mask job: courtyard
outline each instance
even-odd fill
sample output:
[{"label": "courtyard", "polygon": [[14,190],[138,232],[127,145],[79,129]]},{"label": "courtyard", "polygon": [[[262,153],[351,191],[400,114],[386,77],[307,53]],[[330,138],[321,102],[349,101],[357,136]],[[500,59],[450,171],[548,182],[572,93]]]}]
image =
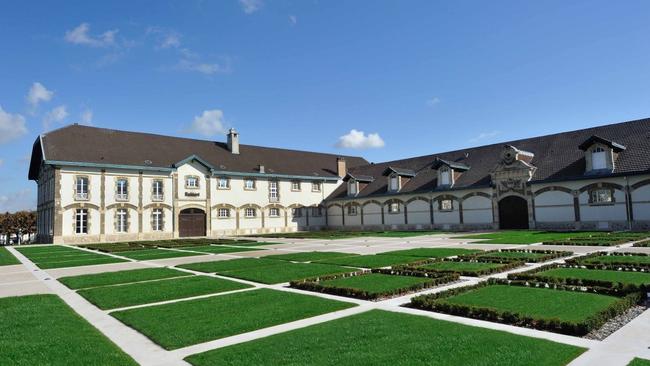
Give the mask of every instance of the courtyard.
[{"label": "courtyard", "polygon": [[526,231],[505,231],[473,235],[431,231],[346,233],[336,232],[259,236],[240,241],[204,239],[141,244],[107,243],[80,246],[40,245],[1,248],[0,302],[3,334],[19,334],[1,340],[0,364],[135,365],[377,365],[642,365],[650,361],[650,315],[645,297],[650,287],[649,248],[640,244],[650,233],[557,233]]}]

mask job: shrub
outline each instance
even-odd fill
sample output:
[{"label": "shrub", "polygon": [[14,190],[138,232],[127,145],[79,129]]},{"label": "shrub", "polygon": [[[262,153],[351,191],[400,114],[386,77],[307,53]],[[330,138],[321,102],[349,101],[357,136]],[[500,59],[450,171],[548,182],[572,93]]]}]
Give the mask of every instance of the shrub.
[{"label": "shrub", "polygon": [[[460,256],[457,258],[465,260],[481,260],[481,259],[497,263],[505,263],[525,261],[530,263],[543,262],[572,255],[574,252],[564,251],[542,250],[520,249],[499,249],[501,250],[487,251],[482,253],[478,253]],[[498,253],[503,253],[512,252],[536,254],[542,255],[536,258],[532,257],[523,259],[521,258],[510,258],[498,256]]]},{"label": "shrub", "polygon": [[591,269],[629,270],[630,271],[646,271],[650,270],[650,262],[634,262],[626,261],[616,262],[609,261],[598,263],[598,258],[603,257],[638,256],[647,257],[650,255],[645,253],[623,252],[613,252],[609,253],[597,252],[584,256],[567,260],[567,264],[575,266],[580,266]]},{"label": "shrub", "polygon": [[[489,259],[477,258],[472,258],[466,259],[462,258],[450,259],[427,259],[402,265],[393,266],[393,270],[408,271],[417,271],[431,274],[440,273],[457,273],[462,276],[482,276],[506,271],[525,265],[525,263],[521,261],[497,261]],[[424,265],[435,263],[439,262],[466,262],[487,263],[500,264],[499,267],[474,270],[452,270],[446,271],[423,268]]]}]

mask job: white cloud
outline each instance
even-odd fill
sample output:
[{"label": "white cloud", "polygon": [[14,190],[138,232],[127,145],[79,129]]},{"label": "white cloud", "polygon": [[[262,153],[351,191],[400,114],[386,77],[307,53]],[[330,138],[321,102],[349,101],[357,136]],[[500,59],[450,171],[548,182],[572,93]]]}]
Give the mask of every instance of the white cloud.
[{"label": "white cloud", "polygon": [[246,14],[251,14],[259,10],[263,5],[263,1],[261,0],[239,0],[239,2],[243,10]]},{"label": "white cloud", "polygon": [[46,102],[51,100],[54,94],[54,92],[47,89],[44,85],[39,82],[34,82],[31,87],[26,98],[28,102],[33,108],[37,107],[40,102]]},{"label": "white cloud", "polygon": [[92,125],[93,119],[93,111],[90,109],[85,109],[80,115],[80,123],[86,125]]},{"label": "white cloud", "polygon": [[34,210],[36,207],[36,199],[32,193],[32,189],[26,188],[9,194],[0,195],[0,212],[14,212],[24,210]]},{"label": "white cloud", "polygon": [[115,36],[119,30],[110,30],[95,36],[89,34],[90,26],[88,23],[83,23],[72,30],[67,31],[64,38],[66,42],[79,45],[85,45],[93,47],[103,47],[115,45]]},{"label": "white cloud", "polygon": [[28,132],[27,129],[25,119],[22,115],[18,114],[11,114],[4,111],[0,105],[0,145],[11,141],[24,135]]},{"label": "white cloud", "polygon": [[208,63],[186,59],[181,59],[178,64],[177,68],[184,71],[189,71],[198,72],[207,75],[211,75],[219,73],[230,73],[230,68],[228,64],[212,63]]},{"label": "white cloud", "polygon": [[496,136],[500,134],[500,131],[494,130],[495,131],[483,132],[481,133],[475,137],[470,139],[469,141],[472,142],[477,142],[482,140],[491,138]]},{"label": "white cloud", "polygon": [[359,131],[353,128],[349,133],[340,137],[336,147],[358,149],[380,148],[384,146],[385,144],[383,140],[378,133],[369,133],[367,136],[363,131]]},{"label": "white cloud", "polygon": [[167,29],[162,27],[156,26],[147,27],[146,34],[154,37],[157,44],[157,48],[165,49],[172,48],[179,48],[181,45],[181,34],[171,29]]},{"label": "white cloud", "polygon": [[43,120],[43,129],[46,131],[50,129],[52,123],[56,122],[60,122],[64,120],[64,119],[68,117],[68,113],[65,105],[60,106],[56,107],[44,115]]},{"label": "white cloud", "polygon": [[195,116],[193,121],[189,129],[190,133],[191,132],[197,133],[204,136],[213,136],[225,133],[226,130],[224,124],[224,120],[223,111],[217,109],[212,110],[206,110],[199,116]]},{"label": "white cloud", "polygon": [[440,103],[440,99],[437,97],[432,97],[426,101],[426,104],[431,107],[432,107]]},{"label": "white cloud", "polygon": [[289,23],[292,25],[296,25],[297,23],[297,16],[293,15],[289,15],[288,20],[289,18]]}]

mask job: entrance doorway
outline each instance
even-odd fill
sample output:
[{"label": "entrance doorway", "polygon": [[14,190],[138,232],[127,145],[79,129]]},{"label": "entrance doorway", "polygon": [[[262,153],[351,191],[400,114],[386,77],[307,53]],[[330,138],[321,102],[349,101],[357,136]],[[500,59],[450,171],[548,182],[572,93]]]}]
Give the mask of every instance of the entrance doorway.
[{"label": "entrance doorway", "polygon": [[181,211],[179,215],[179,237],[187,237],[206,236],[206,215],[204,211],[200,209],[194,208],[189,208]]},{"label": "entrance doorway", "polygon": [[528,212],[528,205],[526,200],[518,196],[509,196],[500,200],[498,204],[499,214],[499,223],[500,229],[529,229]]}]

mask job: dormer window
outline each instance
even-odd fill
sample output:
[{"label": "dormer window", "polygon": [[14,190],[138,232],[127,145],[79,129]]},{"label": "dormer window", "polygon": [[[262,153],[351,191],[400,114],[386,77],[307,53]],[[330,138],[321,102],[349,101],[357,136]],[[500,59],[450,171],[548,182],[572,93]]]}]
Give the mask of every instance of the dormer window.
[{"label": "dormer window", "polygon": [[602,147],[595,147],[591,150],[592,162],[592,170],[607,169],[606,152]]},{"label": "dormer window", "polygon": [[447,167],[443,167],[445,168],[441,168],[440,172],[440,176],[441,182],[440,180],[440,185],[446,185],[444,186],[451,185],[451,172],[449,168]]},{"label": "dormer window", "polygon": [[468,171],[470,167],[462,163],[455,161],[449,161],[438,158],[437,157],[432,167],[432,168],[437,170],[437,187],[448,188],[454,186],[455,182],[460,176],[464,172]]},{"label": "dormer window", "polygon": [[396,167],[389,166],[384,171],[382,175],[387,177],[387,191],[392,193],[400,191],[412,178],[416,176],[415,170],[408,169]]},{"label": "dormer window", "polygon": [[353,175],[349,173],[342,180],[347,183],[347,196],[355,196],[369,184],[375,179],[371,176],[359,175]]},{"label": "dormer window", "polygon": [[625,146],[610,140],[595,135],[590,137],[581,144],[578,147],[585,152],[585,173],[588,174],[611,173],[615,168],[615,163],[619,154],[626,149]]},{"label": "dormer window", "polygon": [[348,181],[348,194],[351,195],[356,195],[357,193],[357,184],[356,180],[352,179]]},{"label": "dormer window", "polygon": [[392,191],[398,191],[399,189],[399,177],[395,174],[394,174],[390,176],[390,182],[389,189]]}]

